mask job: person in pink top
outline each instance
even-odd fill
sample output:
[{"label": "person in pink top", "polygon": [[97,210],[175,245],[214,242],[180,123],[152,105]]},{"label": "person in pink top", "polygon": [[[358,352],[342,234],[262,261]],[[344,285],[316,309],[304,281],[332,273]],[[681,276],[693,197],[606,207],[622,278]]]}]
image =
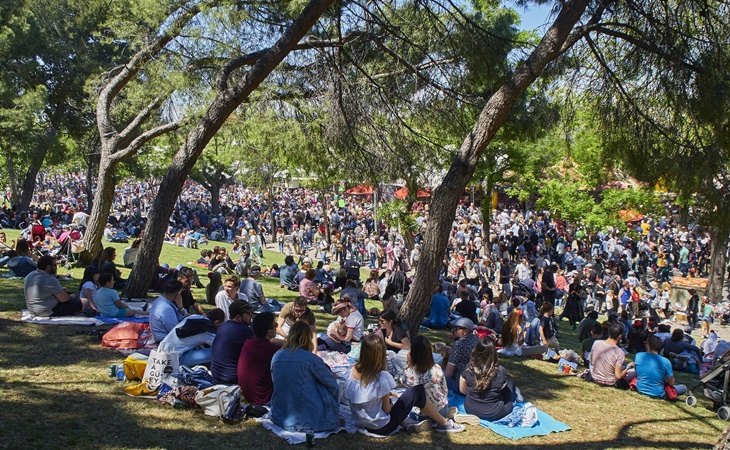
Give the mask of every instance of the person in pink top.
[{"label": "person in pink top", "polygon": [[623,336],[623,325],[619,323],[611,323],[608,328],[608,338],[605,340],[599,340],[595,341],[591,349],[590,360],[591,374],[593,381],[602,386],[613,386],[622,389],[627,389],[629,381],[635,377],[634,363],[625,364],[625,354],[622,348],[618,346]]},{"label": "person in pink top", "polygon": [[318,297],[320,296],[321,290],[314,281],[316,275],[316,271],[310,267],[306,272],[304,278],[300,281],[299,286],[299,292],[301,296],[307,299],[308,303],[312,304],[317,303]]}]

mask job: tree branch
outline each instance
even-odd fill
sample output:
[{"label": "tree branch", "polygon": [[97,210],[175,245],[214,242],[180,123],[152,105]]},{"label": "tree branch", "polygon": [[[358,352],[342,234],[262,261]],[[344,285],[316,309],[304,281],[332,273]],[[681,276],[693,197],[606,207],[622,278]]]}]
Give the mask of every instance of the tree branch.
[{"label": "tree branch", "polygon": [[126,148],[110,155],[110,159],[114,162],[122,161],[135,153],[146,143],[166,133],[180,128],[183,123],[179,121],[161,125],[151,129],[141,134],[129,143]]},{"label": "tree branch", "polygon": [[[116,133],[110,113],[111,104],[119,93],[136,75],[140,69],[156,55],[181,32],[184,27],[200,12],[200,4],[197,3],[189,7],[185,7],[186,2],[182,2],[181,11],[158,37],[138,51],[130,60],[120,68],[113,69],[116,74],[110,78],[99,94],[96,112],[98,129],[102,140],[106,140]],[[210,0],[211,6],[215,5],[219,0]]]},{"label": "tree branch", "polygon": [[157,96],[153,101],[140,111],[134,119],[128,123],[128,125],[118,134],[118,138],[123,141],[127,139],[131,133],[149,118],[150,114],[160,106],[162,102],[162,98]]},{"label": "tree branch", "polygon": [[[222,91],[228,88],[228,79],[233,72],[241,67],[253,65],[272,49],[268,48],[230,59],[220,70],[216,79],[216,87]],[[346,36],[341,40],[310,40],[299,43],[295,45],[292,51],[305,50],[321,48],[339,47],[355,39],[368,33],[354,31]],[[210,59],[206,61],[210,64]]]},{"label": "tree branch", "polygon": [[623,32],[613,29],[608,28],[605,25],[594,27],[594,30],[601,34],[603,34],[623,40],[641,49],[654,54],[660,57],[679,64],[696,73],[705,73],[704,69],[685,60],[678,55],[675,55],[662,49],[649,40],[643,40],[635,37]]}]

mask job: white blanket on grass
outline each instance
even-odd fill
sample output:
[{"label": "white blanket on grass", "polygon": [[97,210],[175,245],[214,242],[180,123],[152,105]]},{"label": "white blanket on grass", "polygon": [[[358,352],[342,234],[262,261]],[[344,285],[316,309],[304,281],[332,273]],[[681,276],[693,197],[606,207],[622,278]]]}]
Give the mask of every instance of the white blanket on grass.
[{"label": "white blanket on grass", "polygon": [[21,321],[29,323],[51,325],[97,326],[105,324],[100,320],[93,317],[86,317],[82,315],[51,317],[35,316],[25,309],[21,311]]}]

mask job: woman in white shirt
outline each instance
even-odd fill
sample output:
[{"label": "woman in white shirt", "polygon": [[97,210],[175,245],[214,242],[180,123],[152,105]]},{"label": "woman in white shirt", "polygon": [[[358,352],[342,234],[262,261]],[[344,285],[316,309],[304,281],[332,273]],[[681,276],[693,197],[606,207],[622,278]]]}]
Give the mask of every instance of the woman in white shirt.
[{"label": "woman in white shirt", "polygon": [[386,369],[386,351],[385,342],[379,334],[370,334],[362,340],[360,359],[353,367],[345,382],[344,397],[348,400],[353,418],[359,426],[374,434],[385,436],[392,434],[406,419],[413,408],[417,406],[428,419],[405,425],[408,432],[419,432],[429,430],[432,425],[431,421],[436,422],[436,432],[459,432],[464,430],[463,426],[455,423],[452,419],[447,419],[440,415],[435,404],[429,399],[422,384],[410,387],[392,404],[391,399],[397,397],[392,391],[396,386],[394,379]]}]

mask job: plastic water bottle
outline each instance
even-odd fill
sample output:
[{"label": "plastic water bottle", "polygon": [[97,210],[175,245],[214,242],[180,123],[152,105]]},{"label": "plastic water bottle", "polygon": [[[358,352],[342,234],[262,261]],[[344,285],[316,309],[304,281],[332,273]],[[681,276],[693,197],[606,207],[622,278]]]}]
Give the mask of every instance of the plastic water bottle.
[{"label": "plastic water bottle", "polygon": [[126,380],[126,376],[124,370],[123,365],[117,365],[116,372],[116,377],[117,381],[122,382]]}]

